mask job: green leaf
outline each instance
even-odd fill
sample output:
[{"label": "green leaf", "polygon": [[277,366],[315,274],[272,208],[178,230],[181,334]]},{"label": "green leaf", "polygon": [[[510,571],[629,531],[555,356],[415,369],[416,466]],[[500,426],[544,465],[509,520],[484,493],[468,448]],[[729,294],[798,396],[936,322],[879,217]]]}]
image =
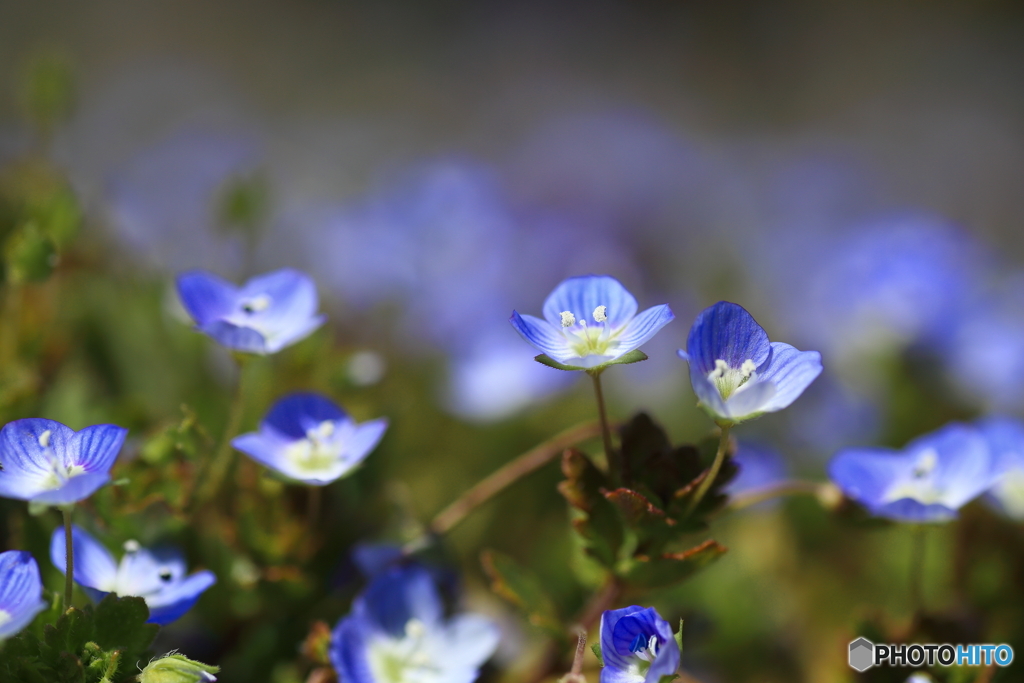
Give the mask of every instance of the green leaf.
[{"label": "green leaf", "polygon": [[117,597],[109,593],[96,607],[94,640],[105,650],[118,650],[122,651],[121,668],[134,670],[137,663],[145,656],[159,629],[158,625],[146,623],[149,617],[149,610],[144,600],[139,597]]},{"label": "green leaf", "polygon": [[682,640],[684,624],[684,620],[680,618],[678,631],[674,635],[675,640],[681,654],[683,650],[683,644]]},{"label": "green leaf", "polygon": [[728,550],[714,540],[708,540],[703,543],[688,550],[676,553],[666,553],[659,556],[650,558],[642,556],[637,557],[624,578],[634,584],[650,588],[664,586],[677,583],[689,577],[705,566],[716,560]]},{"label": "green leaf", "polygon": [[594,654],[597,658],[599,662],[602,667],[604,666],[603,656],[600,642],[596,642],[591,645],[591,649]]},{"label": "green leaf", "polygon": [[[87,642],[92,639],[92,633],[91,608],[86,608],[87,612],[73,607],[65,611],[57,621],[55,625],[47,625],[44,630],[44,642],[58,658],[61,653],[75,653],[77,658],[77,653],[82,652]],[[55,659],[50,659],[55,669],[58,663]]]},{"label": "green leaf", "polygon": [[491,580],[491,590],[516,606],[526,615],[529,622],[559,639],[565,639],[566,631],[557,614],[553,602],[543,589],[541,581],[533,572],[517,563],[514,559],[497,551],[487,550],[481,554],[481,561],[485,572]]},{"label": "green leaf", "polygon": [[629,364],[647,360],[648,356],[637,348],[613,360],[591,367],[575,366],[561,363],[551,358],[545,354],[541,354],[535,357],[534,360],[546,366],[565,371],[583,371],[592,374],[601,372],[608,367],[612,365],[625,364]]},{"label": "green leaf", "polygon": [[615,506],[627,526],[637,534],[638,540],[635,552],[643,554],[658,552],[664,544],[676,534],[675,521],[667,517],[665,512],[654,504],[640,492],[625,488],[621,488],[604,492],[605,498]]},{"label": "green leaf", "polygon": [[566,478],[558,486],[559,491],[571,505],[583,514],[572,521],[574,529],[584,539],[586,552],[607,568],[612,568],[617,564],[619,550],[623,543],[624,533],[622,521],[613,504],[608,501],[602,493],[608,486],[607,477],[580,451],[568,448],[563,455],[562,470]]}]

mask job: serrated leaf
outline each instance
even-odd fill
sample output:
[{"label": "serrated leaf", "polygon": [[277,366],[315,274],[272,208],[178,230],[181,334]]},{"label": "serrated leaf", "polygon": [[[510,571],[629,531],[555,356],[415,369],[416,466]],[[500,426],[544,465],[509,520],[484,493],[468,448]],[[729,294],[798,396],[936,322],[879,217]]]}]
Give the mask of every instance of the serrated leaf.
[{"label": "serrated leaf", "polygon": [[568,449],[563,454],[562,471],[567,478],[558,485],[558,490],[574,508],[583,514],[572,521],[573,528],[584,539],[586,553],[606,567],[611,568],[617,564],[619,550],[623,542],[624,532],[621,519],[615,508],[604,496],[602,492],[608,485],[607,477],[582,453],[574,449]]},{"label": "serrated leaf", "polygon": [[120,650],[122,667],[126,669],[133,668],[144,656],[159,630],[158,625],[146,623],[149,617],[149,610],[144,600],[138,597],[118,597],[109,593],[95,608],[94,628],[94,639],[105,651]]},{"label": "serrated leaf", "polygon": [[658,552],[664,544],[677,532],[675,528],[676,522],[666,516],[666,513],[640,492],[624,488],[620,488],[612,491],[603,492],[606,499],[616,507],[626,525],[637,534],[638,540],[635,552],[642,554]]},{"label": "serrated leaf", "polygon": [[65,651],[60,653],[57,667],[55,667],[58,677],[59,683],[85,683],[85,670],[79,657],[69,651]]},{"label": "serrated leaf", "polygon": [[680,582],[720,557],[727,549],[715,541],[710,539],[701,544],[682,552],[674,553],[666,553],[656,557],[636,557],[625,578],[633,584],[646,587],[658,587]]},{"label": "serrated leaf", "polygon": [[566,632],[557,614],[552,601],[543,589],[541,581],[533,572],[517,563],[514,559],[497,551],[487,550],[481,554],[481,561],[485,572],[491,580],[491,590],[520,609],[526,616],[529,622],[559,639],[565,638]]},{"label": "serrated leaf", "polygon": [[49,663],[55,668],[59,667],[57,659],[63,653],[76,653],[80,653],[88,641],[92,639],[93,624],[91,618],[91,607],[83,611],[72,607],[63,613],[54,625],[47,625],[44,629],[44,643],[54,652]]}]

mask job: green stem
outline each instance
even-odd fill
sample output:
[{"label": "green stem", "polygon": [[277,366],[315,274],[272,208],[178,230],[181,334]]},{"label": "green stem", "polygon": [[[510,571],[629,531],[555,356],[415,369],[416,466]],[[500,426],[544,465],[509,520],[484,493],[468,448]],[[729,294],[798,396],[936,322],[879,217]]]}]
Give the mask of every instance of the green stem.
[{"label": "green stem", "polygon": [[64,609],[67,610],[72,606],[74,569],[73,548],[71,517],[71,509],[63,509],[63,513],[66,547],[66,571],[64,601]]},{"label": "green stem", "polygon": [[795,495],[822,495],[823,490],[829,484],[798,480],[784,481],[752,489],[730,496],[730,500],[726,510],[731,511],[736,511],[779,497]]},{"label": "green stem", "polygon": [[617,481],[621,476],[621,480],[628,480],[629,474],[625,469],[624,464],[618,453],[614,448],[605,404],[600,376],[601,371],[587,373],[592,377],[601,427],[604,448],[609,471],[613,481]]},{"label": "green stem", "polygon": [[912,529],[911,556],[909,579],[910,581],[909,592],[912,611],[915,616],[920,612],[923,605],[922,596],[922,588],[925,557],[925,530],[923,526],[917,525]]},{"label": "green stem", "polygon": [[688,516],[694,512],[704,497],[710,489],[719,472],[728,451],[730,424],[724,423],[720,425],[720,438],[718,447],[715,458],[710,468],[701,482],[695,494],[691,500],[687,508],[684,516]]},{"label": "green stem", "polygon": [[239,430],[243,414],[244,402],[243,384],[245,367],[241,359],[238,364],[239,378],[236,387],[236,392],[231,405],[227,424],[221,441],[203,480],[203,484],[198,493],[196,503],[197,509],[213,498],[220,490],[224,480],[232,466],[234,452],[231,446],[231,440]]}]

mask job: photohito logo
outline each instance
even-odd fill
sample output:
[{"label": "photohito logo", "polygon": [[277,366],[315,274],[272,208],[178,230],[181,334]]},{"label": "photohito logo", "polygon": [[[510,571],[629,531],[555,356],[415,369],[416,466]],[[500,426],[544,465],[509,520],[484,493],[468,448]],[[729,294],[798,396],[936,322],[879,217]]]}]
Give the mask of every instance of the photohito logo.
[{"label": "photohito logo", "polygon": [[973,644],[969,645],[933,644],[875,644],[861,636],[849,644],[848,660],[850,667],[859,672],[865,671],[873,666],[887,665],[892,666],[919,666],[923,665],[960,666],[988,666],[995,665],[1003,667],[1010,665],[1014,657],[1014,652],[1011,646],[1004,644]]}]

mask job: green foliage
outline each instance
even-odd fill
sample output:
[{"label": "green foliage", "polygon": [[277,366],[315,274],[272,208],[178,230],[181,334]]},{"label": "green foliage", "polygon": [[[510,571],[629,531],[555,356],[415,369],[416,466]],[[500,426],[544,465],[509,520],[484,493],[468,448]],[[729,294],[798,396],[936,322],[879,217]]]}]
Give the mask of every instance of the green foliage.
[{"label": "green foliage", "polygon": [[160,627],[146,623],[150,613],[143,599],[135,597],[120,598],[109,594],[98,605],[68,609],[52,624],[45,625],[41,639],[28,629],[5,644],[0,661],[0,680],[16,683],[115,683],[131,681],[138,669],[137,665],[147,657],[147,651]]},{"label": "green foliage", "polygon": [[481,555],[481,561],[484,569],[491,581],[491,589],[522,611],[530,623],[545,631],[551,636],[560,640],[565,638],[566,630],[558,616],[553,602],[543,589],[541,580],[532,572],[507,555],[491,550],[486,550]]},{"label": "green foliage", "polygon": [[204,683],[213,679],[211,675],[219,672],[219,667],[207,665],[179,654],[174,653],[150,662],[138,677],[138,683]]}]

